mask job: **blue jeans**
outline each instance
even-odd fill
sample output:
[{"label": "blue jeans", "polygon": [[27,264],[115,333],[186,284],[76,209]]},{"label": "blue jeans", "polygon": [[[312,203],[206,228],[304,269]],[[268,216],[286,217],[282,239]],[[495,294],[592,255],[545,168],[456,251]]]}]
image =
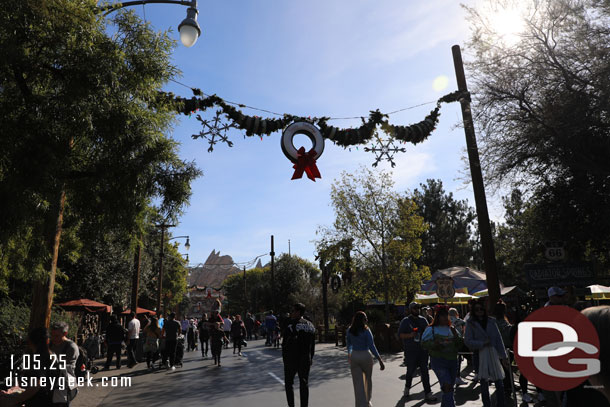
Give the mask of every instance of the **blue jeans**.
[{"label": "blue jeans", "polygon": [[412,380],[416,370],[419,366],[425,394],[430,393],[431,389],[428,368],[428,351],[421,349],[417,350],[407,350],[405,353],[405,360],[407,367],[405,387],[405,390],[409,390],[412,385]]},{"label": "blue jeans", "polygon": [[[497,401],[496,403],[496,407],[505,407],[505,398],[503,380],[499,380],[494,382],[496,389],[496,397]],[[480,382],[482,399],[483,403],[483,407],[490,407],[491,405],[489,389],[489,382],[485,379],[481,379]]]},{"label": "blue jeans", "polygon": [[442,358],[430,357],[433,370],[437,377],[442,388],[447,385],[450,386],[451,391],[447,392],[443,391],[442,396],[441,407],[455,407],[454,390],[454,386],[457,375],[457,365],[456,360],[450,360]]}]

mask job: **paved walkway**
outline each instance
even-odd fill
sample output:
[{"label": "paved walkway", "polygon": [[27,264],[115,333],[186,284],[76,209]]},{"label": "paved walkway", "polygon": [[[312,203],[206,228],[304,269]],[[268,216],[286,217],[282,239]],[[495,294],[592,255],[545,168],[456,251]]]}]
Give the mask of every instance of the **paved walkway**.
[{"label": "paved walkway", "polygon": [[[82,388],[73,403],[73,407],[119,406],[140,407],[168,406],[253,407],[286,407],[283,383],[283,367],[280,350],[263,347],[263,341],[250,341],[250,347],[244,350],[244,357],[233,356],[232,350],[224,350],[222,368],[215,367],[210,359],[203,360],[199,352],[185,352],[184,366],[173,371],[167,370],[148,372],[144,362],[131,369],[124,367],[117,371],[113,369],[93,375],[92,388]],[[318,345],[310,377],[310,407],[354,406],[353,388],[345,349],[329,344]],[[382,372],[376,363],[373,375],[373,405],[377,407],[418,407],[428,405],[423,400],[423,388],[418,377],[414,379],[410,398],[406,401],[403,397],[405,367],[400,367],[402,355],[385,355],[386,370]],[[466,407],[479,407],[483,405],[479,398],[479,386],[471,382],[472,374],[464,371],[462,375],[468,380],[468,385],[460,387],[456,392],[456,405]],[[131,387],[101,387],[104,378],[131,378]],[[429,405],[440,406],[440,388],[435,375],[431,372],[432,387],[439,400]],[[298,383],[295,389],[298,400]]]}]

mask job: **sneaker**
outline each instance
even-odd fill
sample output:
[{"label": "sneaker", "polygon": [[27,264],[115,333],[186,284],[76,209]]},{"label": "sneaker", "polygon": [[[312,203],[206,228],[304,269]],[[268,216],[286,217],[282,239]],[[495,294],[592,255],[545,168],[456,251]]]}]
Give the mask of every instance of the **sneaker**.
[{"label": "sneaker", "polygon": [[539,402],[544,402],[546,400],[544,394],[542,393],[538,393],[538,397],[537,397]]},{"label": "sneaker", "polygon": [[240,356],[243,356],[241,351],[240,353],[239,351],[238,356],[242,357]]},{"label": "sneaker", "polygon": [[523,393],[522,396],[522,401],[526,403],[530,403],[534,400],[533,399],[528,393]]},{"label": "sneaker", "polygon": [[171,368],[172,371],[176,370],[176,368],[177,367],[173,366]]},{"label": "sneaker", "polygon": [[425,395],[425,401],[428,402],[433,402],[437,401],[437,397],[435,396],[434,396],[432,392],[430,392]]},{"label": "sneaker", "polygon": [[457,376],[455,381],[455,385],[459,386],[460,385],[466,385],[467,383],[467,382],[463,380],[460,376]]}]

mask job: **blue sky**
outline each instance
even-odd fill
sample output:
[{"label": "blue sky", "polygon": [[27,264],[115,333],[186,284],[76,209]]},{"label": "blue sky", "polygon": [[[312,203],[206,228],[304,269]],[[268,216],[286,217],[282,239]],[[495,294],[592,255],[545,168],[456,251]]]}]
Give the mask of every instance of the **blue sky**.
[{"label": "blue sky", "polygon": [[[366,116],[369,110],[391,111],[431,101],[456,89],[451,52],[452,44],[463,45],[468,37],[468,27],[459,3],[454,0],[407,1],[403,0],[310,0],[303,2],[280,0],[199,1],[199,20],[203,33],[193,48],[186,48],[179,44],[174,53],[174,62],[183,72],[181,82],[226,99],[274,111],[310,116]],[[213,249],[232,256],[236,262],[246,261],[269,251],[269,236],[274,233],[277,253],[287,252],[290,238],[292,253],[313,260],[317,226],[331,224],[334,218],[329,198],[330,184],[343,171],[353,171],[360,165],[371,166],[374,156],[353,148],[351,152],[327,143],[324,153],[317,163],[323,178],[314,183],[307,179],[291,181],[292,166],[280,150],[280,132],[261,140],[257,137],[244,139],[241,131],[232,130],[233,149],[221,144],[210,154],[204,140],[192,140],[191,135],[200,132],[199,122],[193,117],[181,116],[173,131],[173,137],[181,142],[180,152],[183,159],[194,160],[205,174],[193,184],[192,202],[172,234],[191,236],[190,261],[195,264],[204,261]],[[463,182],[465,141],[458,104],[443,105],[439,127],[427,141],[417,146],[407,144],[407,153],[397,155],[393,172],[397,191],[412,190],[428,178],[440,178],[448,191],[474,205],[472,188]],[[158,30],[173,29],[172,36],[178,41],[177,25],[186,16],[185,7],[169,5],[148,5],[133,8]],[[421,120],[434,106],[427,105],[393,115],[390,122],[406,125]],[[498,199],[490,197],[491,217],[498,219],[503,213]],[[434,78],[445,75],[449,84],[441,92],[433,88]],[[191,96],[188,89],[172,83],[166,89],[180,95]],[[332,123],[347,127],[358,125],[358,119]],[[209,118],[215,112],[209,109],[205,114]],[[247,114],[261,114],[246,110]]]}]

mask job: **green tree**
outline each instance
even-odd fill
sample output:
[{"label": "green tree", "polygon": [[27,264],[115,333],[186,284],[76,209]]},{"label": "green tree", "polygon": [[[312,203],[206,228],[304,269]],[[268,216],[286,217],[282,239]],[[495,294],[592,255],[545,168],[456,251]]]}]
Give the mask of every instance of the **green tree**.
[{"label": "green tree", "polygon": [[610,16],[607,2],[595,0],[545,0],[534,2],[503,1],[498,4],[517,4],[518,9],[523,10],[526,23],[518,41],[513,44],[503,41],[485,14],[474,9],[469,9],[473,34],[470,46],[473,56],[469,66],[475,96],[473,109],[482,144],[482,162],[488,182],[496,186],[519,187],[529,199],[537,226],[535,238],[541,240],[566,240],[571,259],[589,259],[598,261],[606,272],[610,266],[607,256],[610,246],[610,196],[608,182],[610,175],[610,142],[610,83],[607,78],[610,67],[610,32],[607,27]]},{"label": "green tree", "polygon": [[[180,160],[177,153],[177,143],[167,136],[174,117],[172,107],[158,100],[158,90],[178,73],[169,58],[174,44],[165,33],[155,33],[131,12],[114,14],[115,32],[109,36],[106,31],[106,19],[95,13],[96,1],[49,0],[44,2],[28,1],[2,5],[0,9],[0,111],[0,195],[12,198],[0,202],[0,248],[4,277],[14,275],[33,282],[31,326],[48,325],[53,296],[62,229],[68,226],[76,228],[83,218],[105,229],[119,227],[136,232],[138,220],[150,202],[157,202],[159,211],[174,219],[190,197],[190,181],[200,174],[193,164]],[[64,224],[70,217],[74,224]]]},{"label": "green tree", "polygon": [[365,296],[382,292],[384,296],[386,321],[390,319],[389,305],[392,300],[405,298],[406,289],[411,283],[409,279],[415,270],[421,269],[412,262],[421,255],[421,235],[425,229],[423,219],[415,213],[415,205],[410,198],[402,199],[393,189],[394,184],[390,172],[374,172],[363,166],[357,174],[342,173],[341,179],[335,181],[331,189],[331,201],[336,218],[332,228],[325,228],[320,231],[327,240],[336,241],[349,238],[353,240],[353,246],[361,266],[356,274],[355,283],[351,289],[353,293],[360,291]]},{"label": "green tree", "polygon": [[434,271],[454,266],[472,266],[475,255],[472,242],[475,224],[476,215],[474,211],[465,200],[456,200],[451,193],[445,191],[441,180],[428,179],[426,184],[420,184],[421,191],[416,188],[413,193],[413,199],[417,206],[417,214],[423,218],[427,228],[422,237],[422,255],[419,262],[427,266]]},{"label": "green tree", "polygon": [[524,264],[531,263],[541,260],[544,252],[543,243],[538,237],[540,232],[536,230],[535,218],[536,214],[535,208],[529,202],[525,201],[521,191],[516,189],[511,192],[510,196],[503,198],[505,213],[503,222],[494,227],[494,238],[500,279],[507,285],[519,285],[526,288],[527,284],[523,271]]},{"label": "green tree", "polygon": [[314,317],[321,313],[321,303],[320,284],[321,274],[319,269],[312,263],[295,255],[282,254],[275,263],[275,294],[273,293],[271,283],[271,271],[269,267],[246,270],[246,287],[244,291],[244,278],[243,273],[237,273],[229,276],[222,285],[228,300],[228,307],[227,312],[235,314],[241,314],[245,311],[262,312],[272,309],[277,313],[290,312],[293,304],[300,301],[305,304],[310,314]]}]

